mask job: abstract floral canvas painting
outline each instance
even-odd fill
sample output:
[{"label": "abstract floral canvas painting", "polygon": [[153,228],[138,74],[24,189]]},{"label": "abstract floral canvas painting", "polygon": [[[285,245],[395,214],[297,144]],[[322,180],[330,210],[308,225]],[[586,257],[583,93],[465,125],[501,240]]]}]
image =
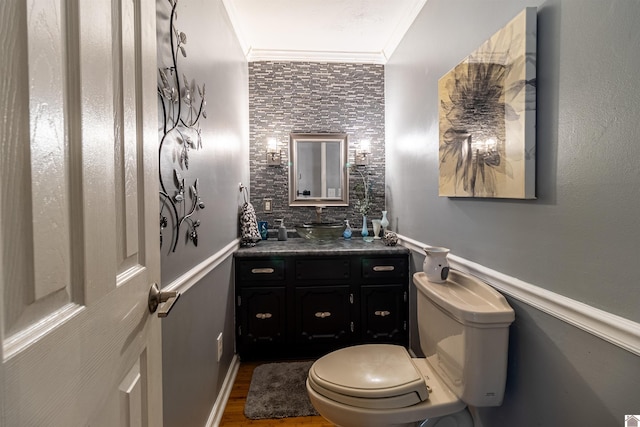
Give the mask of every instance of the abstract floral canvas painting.
[{"label": "abstract floral canvas painting", "polygon": [[438,83],[439,105],[439,196],[454,197],[512,198],[527,199],[535,198],[536,102],[536,8],[527,8],[440,79]]}]

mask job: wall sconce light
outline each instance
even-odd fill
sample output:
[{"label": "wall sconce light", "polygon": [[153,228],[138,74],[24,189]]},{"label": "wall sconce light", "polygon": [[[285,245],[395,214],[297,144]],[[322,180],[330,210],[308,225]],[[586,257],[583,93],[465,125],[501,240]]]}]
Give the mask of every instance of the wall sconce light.
[{"label": "wall sconce light", "polygon": [[356,149],[355,156],[355,164],[358,166],[364,166],[369,164],[369,158],[371,154],[370,145],[370,140],[361,140],[359,144],[359,148]]},{"label": "wall sconce light", "polygon": [[279,152],[276,138],[269,138],[267,142],[267,164],[270,166],[279,166],[281,163],[281,149]]}]

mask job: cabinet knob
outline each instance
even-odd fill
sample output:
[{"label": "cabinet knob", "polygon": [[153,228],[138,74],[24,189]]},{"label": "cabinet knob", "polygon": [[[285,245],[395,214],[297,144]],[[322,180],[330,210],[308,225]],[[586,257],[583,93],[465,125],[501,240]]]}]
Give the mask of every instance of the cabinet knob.
[{"label": "cabinet knob", "polygon": [[257,313],[256,316],[256,318],[264,320],[264,319],[268,319],[272,317],[272,314],[270,313]]},{"label": "cabinet knob", "polygon": [[375,266],[373,267],[373,271],[378,272],[383,272],[394,271],[395,267],[391,265],[383,265],[381,266]]},{"label": "cabinet knob", "polygon": [[390,312],[385,310],[383,311],[382,311],[379,310],[374,312],[374,315],[383,317],[387,316],[391,314]]},{"label": "cabinet knob", "polygon": [[323,318],[331,316],[331,313],[329,312],[316,312],[315,315],[315,317],[319,318]]}]

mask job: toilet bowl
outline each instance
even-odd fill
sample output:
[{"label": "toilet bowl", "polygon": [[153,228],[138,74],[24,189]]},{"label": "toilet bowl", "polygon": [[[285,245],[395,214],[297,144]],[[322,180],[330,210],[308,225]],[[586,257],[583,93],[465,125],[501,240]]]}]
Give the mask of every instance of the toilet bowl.
[{"label": "toilet bowl", "polygon": [[[344,427],[366,426],[371,427],[381,427],[407,425],[416,425],[416,422],[452,414],[465,409],[467,405],[457,397],[433,371],[425,358],[412,358],[404,347],[384,344],[367,344],[341,349],[329,354],[315,362],[311,368],[307,380],[307,389],[311,402],[321,415],[334,424]],[[459,427],[468,426],[462,423]]]},{"label": "toilet bowl", "polygon": [[473,427],[473,421],[466,406],[496,406],[501,405],[505,386],[508,337],[508,328],[514,319],[514,314],[504,297],[483,282],[462,273],[453,271],[445,283],[430,283],[423,273],[415,273],[414,280],[418,293],[417,303],[420,344],[426,358],[413,358],[403,346],[384,344],[367,344],[344,348],[328,354],[317,360],[309,370],[306,386],[311,403],[322,416],[337,426],[346,427],[430,426],[447,427]]}]

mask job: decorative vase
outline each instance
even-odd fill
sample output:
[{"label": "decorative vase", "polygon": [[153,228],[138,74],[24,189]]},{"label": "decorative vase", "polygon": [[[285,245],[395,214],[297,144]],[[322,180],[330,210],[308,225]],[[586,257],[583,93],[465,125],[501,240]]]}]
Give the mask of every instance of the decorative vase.
[{"label": "decorative vase", "polygon": [[380,220],[381,226],[383,230],[383,235],[386,230],[389,224],[389,222],[387,218],[387,211],[385,210],[386,211],[382,211],[382,219]]},{"label": "decorative vase", "polygon": [[449,251],[449,249],[441,247],[425,247],[426,257],[423,264],[423,270],[429,281],[437,283],[442,283],[446,281],[449,271],[449,266],[447,258]]},{"label": "decorative vase", "polygon": [[394,246],[398,243],[398,239],[397,234],[391,231],[388,230],[384,232],[382,239],[384,245],[389,246]]},{"label": "decorative vase", "polygon": [[367,219],[366,215],[363,215],[363,223],[362,227],[361,234],[363,238],[368,236],[367,223]]},{"label": "decorative vase", "polygon": [[374,239],[380,239],[379,232],[380,234],[381,224],[381,220],[374,219],[372,222],[374,235]]},{"label": "decorative vase", "polygon": [[349,223],[349,220],[345,220],[346,225],[343,234],[344,239],[347,240],[351,239],[352,235],[352,230]]}]

